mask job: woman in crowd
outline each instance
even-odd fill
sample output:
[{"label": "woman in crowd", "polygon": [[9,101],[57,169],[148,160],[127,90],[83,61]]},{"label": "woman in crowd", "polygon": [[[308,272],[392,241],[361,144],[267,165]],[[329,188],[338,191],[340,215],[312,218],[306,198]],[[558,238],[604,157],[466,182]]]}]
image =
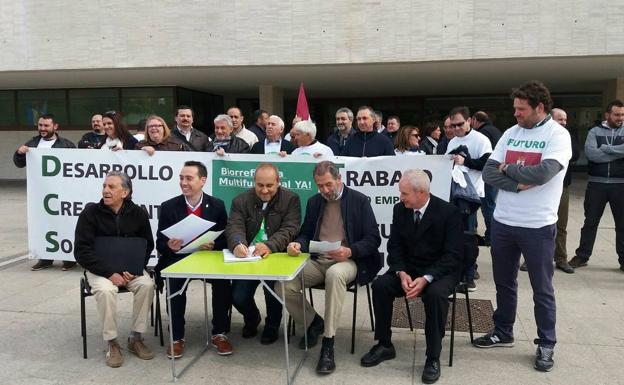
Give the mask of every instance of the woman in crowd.
[{"label": "woman in crowd", "polygon": [[145,139],[136,144],[136,149],[140,149],[146,151],[150,156],[154,154],[155,151],[189,151],[181,141],[171,136],[171,132],[165,121],[161,117],[154,115],[147,117],[145,124]]},{"label": "woman in crowd", "polygon": [[440,139],[441,133],[441,129],[438,123],[434,122],[428,122],[424,125],[423,132],[425,137],[420,144],[420,148],[425,154],[429,155],[433,155],[437,154],[436,150],[438,146],[438,142]]},{"label": "woman in crowd", "polygon": [[105,135],[103,135],[98,148],[114,151],[125,149],[135,149],[137,141],[128,130],[124,122],[120,113],[115,111],[108,111],[102,115],[102,125]]},{"label": "woman in crowd", "polygon": [[421,151],[419,147],[420,139],[420,135],[419,130],[417,127],[410,125],[406,125],[401,128],[395,139],[395,151],[396,155],[425,155],[424,151]]}]

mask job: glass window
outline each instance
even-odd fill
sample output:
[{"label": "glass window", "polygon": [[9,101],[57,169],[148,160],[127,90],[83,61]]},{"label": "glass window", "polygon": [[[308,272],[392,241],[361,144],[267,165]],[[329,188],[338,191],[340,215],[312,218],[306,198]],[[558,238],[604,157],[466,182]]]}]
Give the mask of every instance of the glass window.
[{"label": "glass window", "polygon": [[53,113],[61,126],[66,125],[68,121],[67,116],[66,90],[28,90],[26,91],[18,91],[17,96],[19,125],[23,126],[32,127],[36,126],[40,115],[47,113]]},{"label": "glass window", "polygon": [[0,91],[0,127],[17,126],[17,117],[15,111],[15,91]]},{"label": "glass window", "polygon": [[136,125],[141,119],[145,119],[148,115],[155,114],[160,116],[167,121],[171,120],[174,113],[174,88],[168,87],[156,87],[152,88],[122,88],[121,110],[125,118],[126,123],[130,125]]},{"label": "glass window", "polygon": [[90,127],[91,117],[97,113],[102,113],[106,111],[119,109],[119,96],[118,89],[76,89],[69,90],[70,124],[73,126],[86,126]]}]

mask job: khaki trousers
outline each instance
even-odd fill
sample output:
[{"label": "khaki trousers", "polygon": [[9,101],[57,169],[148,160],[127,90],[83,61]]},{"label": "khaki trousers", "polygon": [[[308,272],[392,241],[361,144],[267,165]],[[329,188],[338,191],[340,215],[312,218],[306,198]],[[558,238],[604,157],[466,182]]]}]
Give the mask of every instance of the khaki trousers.
[{"label": "khaki trousers", "polygon": [[[340,262],[324,259],[309,261],[302,271],[305,288],[325,283],[325,320],[324,337],[330,338],[335,336],[338,321],[340,317],[346,293],[346,286],[356,278],[357,268],[355,262],[351,260]],[[298,326],[304,325],[302,332],[307,329],[317,313],[306,298],[305,303],[305,313],[307,318],[304,323],[302,304],[304,292],[302,288],[301,275],[293,280],[283,283],[275,283],[285,285],[285,303],[288,311]],[[281,287],[276,287],[276,293],[281,296],[282,292]]]},{"label": "khaki trousers", "polygon": [[[116,315],[117,311],[117,299],[118,287],[114,285],[109,279],[87,272],[87,277],[93,293],[95,297],[100,318],[103,330],[103,338],[107,341],[115,339],[118,336]],[[144,270],[143,276],[137,277],[128,283],[127,288],[133,295],[132,331],[142,333],[147,332],[147,320],[149,312],[154,296],[154,282]]]}]

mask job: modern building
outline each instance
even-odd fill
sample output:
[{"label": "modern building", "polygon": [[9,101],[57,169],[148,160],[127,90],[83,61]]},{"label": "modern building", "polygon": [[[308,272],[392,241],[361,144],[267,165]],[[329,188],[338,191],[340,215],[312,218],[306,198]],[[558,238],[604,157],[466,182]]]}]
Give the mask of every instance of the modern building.
[{"label": "modern building", "polygon": [[604,105],[611,99],[624,97],[624,9],[615,2],[602,0],[504,1],[353,1],[222,1],[170,2],[145,0],[96,2],[24,0],[17,2],[3,1],[0,14],[0,155],[0,179],[23,179],[24,171],[13,168],[10,158],[15,148],[31,136],[39,113],[52,112],[59,116],[64,134],[73,139],[89,129],[90,114],[113,109],[122,112],[131,126],[151,112],[172,120],[176,104],[190,104],[197,112],[197,127],[210,133],[212,118],[232,104],[241,106],[248,122],[258,106],[284,117],[287,123],[293,118],[299,84],[304,82],[312,117],[324,138],[333,128],[333,113],[341,106],[371,105],[385,114],[398,114],[404,123],[422,124],[426,120],[441,118],[451,107],[459,104],[488,111],[500,128],[509,127],[514,121],[509,95],[511,88],[531,79],[543,80],[554,94],[556,105],[569,111],[569,124],[582,142],[588,125],[601,118]]}]

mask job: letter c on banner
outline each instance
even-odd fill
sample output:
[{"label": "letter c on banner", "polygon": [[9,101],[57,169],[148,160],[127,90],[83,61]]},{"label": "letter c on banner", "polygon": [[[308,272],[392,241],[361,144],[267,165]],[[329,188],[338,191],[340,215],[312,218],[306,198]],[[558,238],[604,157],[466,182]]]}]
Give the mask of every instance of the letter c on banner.
[{"label": "letter c on banner", "polygon": [[49,201],[52,199],[58,199],[58,194],[48,194],[44,197],[43,202],[43,206],[46,212],[51,215],[59,215],[59,211],[57,209],[56,211],[51,209],[49,205]]}]

